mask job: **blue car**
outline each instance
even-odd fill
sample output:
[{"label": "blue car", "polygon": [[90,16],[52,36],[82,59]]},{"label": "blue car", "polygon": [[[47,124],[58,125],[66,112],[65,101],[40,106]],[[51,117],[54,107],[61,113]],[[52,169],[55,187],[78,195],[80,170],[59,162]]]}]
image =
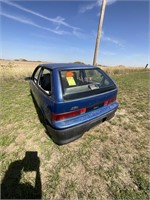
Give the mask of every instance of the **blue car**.
[{"label": "blue car", "polygon": [[96,125],[107,120],[111,119],[114,115],[118,107],[118,103],[116,102],[117,92],[117,87],[113,80],[103,71],[99,68],[94,66],[81,64],[42,64],[37,66],[32,75],[30,82],[30,87],[32,95],[36,102],[44,118],[48,132],[54,142],[59,145],[68,143],[82,136],[84,132]]}]

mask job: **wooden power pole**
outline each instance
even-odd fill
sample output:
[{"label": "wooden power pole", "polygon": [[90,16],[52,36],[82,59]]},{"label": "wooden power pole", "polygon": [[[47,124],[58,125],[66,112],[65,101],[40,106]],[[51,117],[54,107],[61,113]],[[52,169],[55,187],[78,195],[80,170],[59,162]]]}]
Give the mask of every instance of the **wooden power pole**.
[{"label": "wooden power pole", "polygon": [[97,63],[98,50],[99,48],[100,40],[102,29],[103,20],[105,11],[106,4],[106,0],[102,0],[101,12],[100,16],[99,21],[98,29],[96,42],[94,56],[93,61],[93,65],[96,65]]}]

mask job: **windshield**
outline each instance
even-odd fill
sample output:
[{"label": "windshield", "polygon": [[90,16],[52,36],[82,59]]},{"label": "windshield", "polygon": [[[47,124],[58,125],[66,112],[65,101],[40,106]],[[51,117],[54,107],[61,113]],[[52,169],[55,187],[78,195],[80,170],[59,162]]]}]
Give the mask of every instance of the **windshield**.
[{"label": "windshield", "polygon": [[114,84],[111,79],[98,69],[81,69],[77,70],[71,70],[65,71],[67,70],[60,71],[60,74],[62,83],[63,95],[65,100],[75,99],[89,96],[102,93],[116,88]]}]

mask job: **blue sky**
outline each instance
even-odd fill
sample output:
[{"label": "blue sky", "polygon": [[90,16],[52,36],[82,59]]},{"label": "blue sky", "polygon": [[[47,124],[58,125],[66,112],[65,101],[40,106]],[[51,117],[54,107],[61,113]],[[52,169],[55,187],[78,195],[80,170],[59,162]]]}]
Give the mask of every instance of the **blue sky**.
[{"label": "blue sky", "polygon": [[[1,29],[0,45],[1,49],[1,58],[8,59],[13,59],[24,58],[30,60],[39,60],[53,62],[67,62],[82,61],[86,63],[92,64],[96,38],[101,0],[85,1],[26,1],[16,1],[0,0],[0,17],[1,21],[0,25]],[[105,65],[116,65],[139,66],[144,66],[148,63],[149,49],[149,5],[149,1],[137,1],[107,0],[107,4],[103,24],[103,30],[100,45],[97,63]]]}]

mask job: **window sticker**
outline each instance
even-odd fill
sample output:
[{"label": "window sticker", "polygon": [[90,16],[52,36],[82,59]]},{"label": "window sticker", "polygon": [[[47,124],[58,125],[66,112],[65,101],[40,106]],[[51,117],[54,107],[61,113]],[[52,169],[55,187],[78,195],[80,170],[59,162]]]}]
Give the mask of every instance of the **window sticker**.
[{"label": "window sticker", "polygon": [[74,75],[74,73],[70,71],[68,72],[66,72],[66,77],[73,77]]},{"label": "window sticker", "polygon": [[71,86],[75,86],[76,84],[76,83],[73,77],[66,77],[67,81],[70,87]]}]

